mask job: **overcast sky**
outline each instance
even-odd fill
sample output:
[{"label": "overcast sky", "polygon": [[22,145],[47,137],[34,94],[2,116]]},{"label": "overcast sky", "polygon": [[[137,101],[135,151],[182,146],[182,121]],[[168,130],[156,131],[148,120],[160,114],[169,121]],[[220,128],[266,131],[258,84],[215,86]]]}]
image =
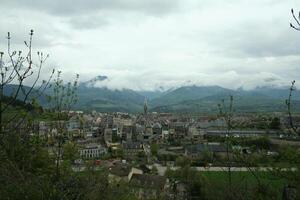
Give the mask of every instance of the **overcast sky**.
[{"label": "overcast sky", "polygon": [[6,33],[10,30],[15,50],[22,47],[23,41],[27,38],[30,28],[35,30],[34,46],[36,51],[41,50],[51,55],[45,67],[44,74],[53,67],[61,69],[67,79],[79,72],[82,82],[99,75],[106,75],[110,79],[99,86],[105,85],[111,88],[129,88],[137,90],[154,90],[158,88],[166,89],[182,85],[218,85],[229,88],[241,88],[250,89],[258,86],[273,85],[288,85],[293,78],[300,83],[300,32],[293,31],[288,24],[293,21],[290,9],[300,10],[300,0],[156,0],[6,0],[0,0],[0,48],[5,51]]}]

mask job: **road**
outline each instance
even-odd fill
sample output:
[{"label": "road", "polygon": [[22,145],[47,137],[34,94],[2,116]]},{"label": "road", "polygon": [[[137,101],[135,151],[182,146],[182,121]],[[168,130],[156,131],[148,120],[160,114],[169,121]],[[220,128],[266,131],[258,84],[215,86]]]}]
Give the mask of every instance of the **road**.
[{"label": "road", "polygon": [[[229,169],[226,167],[194,167],[197,171],[201,171],[208,172],[208,171],[217,172],[227,171]],[[147,166],[151,169],[154,165],[157,169],[157,171],[159,175],[164,176],[167,169],[167,167],[156,163],[152,165]],[[231,171],[236,172],[242,172],[249,171],[249,168],[245,167],[231,167]],[[87,168],[84,166],[76,166],[78,167],[73,166],[72,169],[76,172],[84,171]],[[254,168],[253,166],[252,170],[267,171],[273,168],[270,167],[264,167]],[[170,169],[175,170],[177,170],[181,168],[179,167],[170,167]],[[95,171],[102,169],[99,167],[95,167],[94,170],[97,170]],[[290,168],[290,170],[294,171],[297,169],[295,168]],[[287,170],[288,169],[284,168],[283,171]]]},{"label": "road", "polygon": [[[216,171],[214,172],[222,171],[226,171],[229,169],[226,167],[193,167],[198,171]],[[153,166],[155,166],[157,168],[158,172],[159,175],[163,176],[165,174],[167,167],[163,166],[159,164],[154,164]],[[249,168],[245,167],[231,167],[231,171],[237,172],[242,171],[249,171]],[[267,171],[271,169],[272,168],[264,167],[260,167],[258,168],[251,168],[252,170]],[[180,168],[181,167],[172,167],[169,169],[176,170]],[[292,168],[293,171],[297,169],[296,168]],[[286,169],[281,169],[284,170],[288,170]],[[148,166],[151,167],[153,167],[152,166]]]}]

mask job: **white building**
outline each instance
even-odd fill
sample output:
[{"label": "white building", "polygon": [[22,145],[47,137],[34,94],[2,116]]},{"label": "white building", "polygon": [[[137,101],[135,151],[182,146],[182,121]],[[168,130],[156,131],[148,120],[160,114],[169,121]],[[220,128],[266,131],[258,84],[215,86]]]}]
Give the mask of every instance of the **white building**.
[{"label": "white building", "polygon": [[107,149],[104,147],[98,144],[88,144],[90,145],[85,145],[87,146],[83,149],[80,149],[79,152],[80,152],[80,156],[86,158],[98,158],[107,153]]}]

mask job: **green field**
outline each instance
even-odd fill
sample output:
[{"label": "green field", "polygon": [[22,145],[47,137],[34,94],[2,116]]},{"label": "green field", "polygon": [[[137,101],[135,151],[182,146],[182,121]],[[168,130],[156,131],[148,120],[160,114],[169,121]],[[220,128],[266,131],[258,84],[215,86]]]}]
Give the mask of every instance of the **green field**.
[{"label": "green field", "polygon": [[[236,194],[243,195],[237,199],[281,199],[283,188],[286,183],[285,180],[274,176],[268,172],[255,172],[255,176],[249,172],[232,172],[232,189]],[[203,179],[206,184],[203,189],[205,194],[208,199],[218,199],[224,196],[229,187],[228,174],[229,173],[225,172],[201,172]]]}]

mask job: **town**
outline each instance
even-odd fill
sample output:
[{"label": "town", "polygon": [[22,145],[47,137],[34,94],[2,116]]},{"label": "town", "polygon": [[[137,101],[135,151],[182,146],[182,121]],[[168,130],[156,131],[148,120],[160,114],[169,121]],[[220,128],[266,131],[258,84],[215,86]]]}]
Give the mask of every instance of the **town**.
[{"label": "town", "polygon": [[[276,159],[279,155],[280,149],[284,142],[295,141],[293,145],[299,146],[298,137],[290,132],[288,116],[280,113],[262,115],[258,114],[237,114],[231,118],[235,128],[228,131],[226,121],[221,115],[193,115],[185,114],[148,112],[146,100],[143,113],[133,114],[117,112],[113,113],[99,113],[95,111],[88,113],[80,111],[68,111],[68,120],[59,122],[64,125],[59,133],[55,121],[35,121],[32,134],[38,133],[39,137],[46,141],[49,154],[54,155],[59,158],[55,162],[63,163],[64,148],[73,147],[71,167],[74,172],[80,172],[85,171],[88,165],[92,165],[94,170],[108,169],[110,180],[127,182],[138,198],[158,199],[164,195],[174,195],[174,191],[169,188],[173,187],[166,175],[166,171],[180,169],[183,160],[191,165],[196,171],[222,171],[227,169],[226,160],[228,156],[241,155],[249,157],[254,156],[261,158],[259,165],[250,167],[262,166],[260,170],[265,171],[270,165],[269,159]],[[178,199],[187,199],[187,186],[180,182],[176,182],[179,191],[175,191]],[[247,163],[232,162],[231,171],[249,171]],[[58,148],[59,143],[56,142],[58,134],[63,134],[62,149]],[[233,144],[229,150],[226,146],[226,138],[231,138]],[[295,124],[300,123],[300,118],[295,117]]]}]

